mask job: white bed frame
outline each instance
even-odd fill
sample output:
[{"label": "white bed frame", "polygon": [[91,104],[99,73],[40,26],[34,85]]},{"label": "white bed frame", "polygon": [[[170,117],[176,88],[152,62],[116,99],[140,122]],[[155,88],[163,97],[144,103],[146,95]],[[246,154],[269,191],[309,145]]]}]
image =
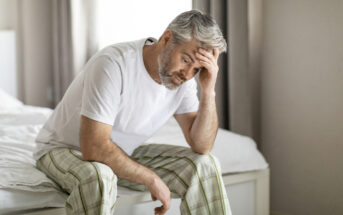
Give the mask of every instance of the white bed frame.
[{"label": "white bed frame", "polygon": [[[223,175],[223,180],[228,192],[229,199],[233,215],[269,215],[269,189],[270,173],[269,168],[266,169],[246,172],[229,174]],[[144,192],[130,191],[130,194],[126,194],[122,195],[118,198],[116,207],[125,207],[137,204],[145,204],[151,201],[150,193]],[[43,215],[47,214],[52,215],[65,215],[65,208],[51,208],[49,209],[42,209],[29,212],[27,210],[24,214],[35,215]],[[118,193],[127,192],[128,189],[118,188]],[[244,189],[250,186],[253,189]],[[151,212],[154,210],[151,207]]]}]

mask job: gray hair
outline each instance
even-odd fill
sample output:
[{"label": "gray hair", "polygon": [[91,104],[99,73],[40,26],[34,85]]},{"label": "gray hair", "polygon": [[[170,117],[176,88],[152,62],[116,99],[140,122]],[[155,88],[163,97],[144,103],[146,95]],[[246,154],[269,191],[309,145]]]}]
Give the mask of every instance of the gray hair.
[{"label": "gray hair", "polygon": [[207,50],[211,50],[218,47],[219,53],[226,52],[227,48],[227,44],[218,25],[214,19],[210,15],[205,14],[198,10],[191,10],[182,13],[175,18],[166,28],[171,30],[173,34],[173,43],[179,44],[191,41],[193,38],[199,41],[201,47]]}]

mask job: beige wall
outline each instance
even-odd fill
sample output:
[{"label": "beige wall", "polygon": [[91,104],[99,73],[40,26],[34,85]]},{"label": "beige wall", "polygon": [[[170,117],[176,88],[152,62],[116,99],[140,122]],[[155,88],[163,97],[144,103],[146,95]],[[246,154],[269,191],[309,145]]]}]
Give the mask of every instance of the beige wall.
[{"label": "beige wall", "polygon": [[14,14],[15,12],[15,4],[16,2],[12,0],[0,0],[0,28],[1,30],[6,29],[13,29],[15,26],[15,18],[16,18]]},{"label": "beige wall", "polygon": [[52,78],[52,38],[51,1],[41,0],[0,0],[0,29],[11,29],[16,31],[17,58],[18,96],[25,104],[50,107],[52,106],[51,94]]},{"label": "beige wall", "polygon": [[261,86],[261,129],[262,150],[271,166],[271,210],[296,215],[343,215],[343,51],[343,0],[264,0],[263,51]]},{"label": "beige wall", "polygon": [[21,11],[19,14],[19,28],[21,39],[21,53],[22,73],[24,78],[22,84],[24,88],[23,98],[26,104],[33,105],[51,107],[52,103],[51,96],[51,89],[53,80],[52,73],[53,64],[52,49],[52,1],[40,0],[19,0],[18,7]]}]

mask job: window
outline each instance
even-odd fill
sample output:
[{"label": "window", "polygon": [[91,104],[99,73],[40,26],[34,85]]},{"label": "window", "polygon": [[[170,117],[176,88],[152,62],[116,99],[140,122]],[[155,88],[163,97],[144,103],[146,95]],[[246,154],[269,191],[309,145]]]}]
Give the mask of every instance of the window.
[{"label": "window", "polygon": [[162,34],[170,22],[179,14],[185,11],[192,9],[192,0],[124,0],[126,1],[118,0],[99,0],[98,5],[98,21],[98,27],[99,49],[111,44],[125,41],[136,40],[150,36],[158,39]]}]

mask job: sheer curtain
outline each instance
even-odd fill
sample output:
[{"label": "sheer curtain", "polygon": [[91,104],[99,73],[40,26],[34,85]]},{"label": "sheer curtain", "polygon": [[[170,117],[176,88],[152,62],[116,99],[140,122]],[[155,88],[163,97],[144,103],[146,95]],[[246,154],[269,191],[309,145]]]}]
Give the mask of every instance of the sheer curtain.
[{"label": "sheer curtain", "polygon": [[96,29],[96,14],[97,0],[53,0],[52,7],[53,7],[52,14],[53,52],[53,91],[54,105],[56,106],[63,96],[65,92],[77,73],[79,72],[87,61],[98,49]]}]

